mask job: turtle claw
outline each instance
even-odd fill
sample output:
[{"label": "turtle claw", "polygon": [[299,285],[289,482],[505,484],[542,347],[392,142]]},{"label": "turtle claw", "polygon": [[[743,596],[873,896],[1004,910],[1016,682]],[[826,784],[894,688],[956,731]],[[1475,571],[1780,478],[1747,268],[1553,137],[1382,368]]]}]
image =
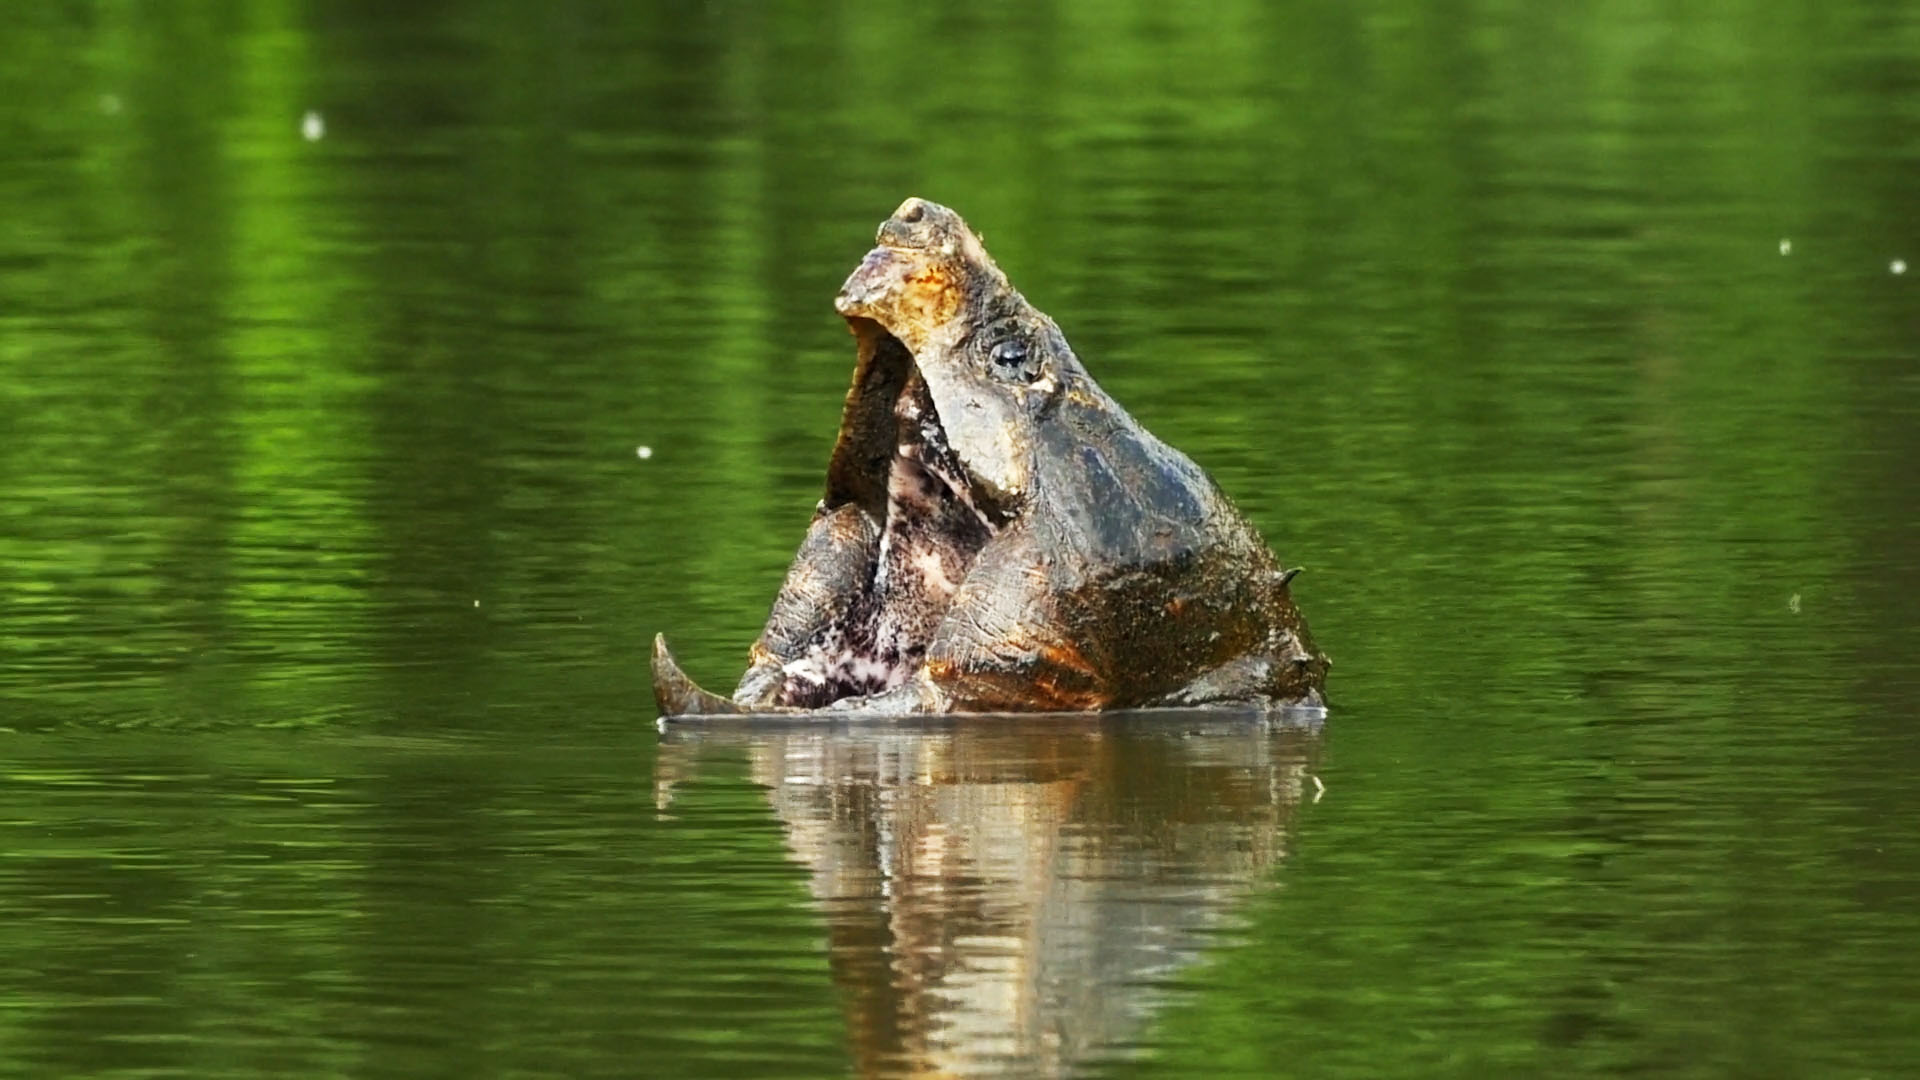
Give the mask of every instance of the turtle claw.
[{"label": "turtle claw", "polygon": [[695,715],[736,714],[748,711],[731,700],[704,690],[686,675],[669,649],[663,634],[656,634],[652,659],[653,690],[661,717]]}]

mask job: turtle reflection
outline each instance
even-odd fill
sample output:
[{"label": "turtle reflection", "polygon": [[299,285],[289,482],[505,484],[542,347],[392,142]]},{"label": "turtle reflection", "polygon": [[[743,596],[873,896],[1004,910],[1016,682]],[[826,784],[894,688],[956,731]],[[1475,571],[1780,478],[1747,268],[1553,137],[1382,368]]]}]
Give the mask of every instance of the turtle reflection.
[{"label": "turtle reflection", "polygon": [[1056,1075],[1138,1044],[1166,977],[1194,959],[1249,893],[1272,884],[1319,747],[1315,728],[1277,725],[1268,717],[1023,718],[912,726],[673,727],[661,748],[655,791],[663,807],[707,746],[743,746],[827,917],[833,974],[844,994],[853,1050],[863,1075],[967,1072],[985,1068],[1025,1075]]}]

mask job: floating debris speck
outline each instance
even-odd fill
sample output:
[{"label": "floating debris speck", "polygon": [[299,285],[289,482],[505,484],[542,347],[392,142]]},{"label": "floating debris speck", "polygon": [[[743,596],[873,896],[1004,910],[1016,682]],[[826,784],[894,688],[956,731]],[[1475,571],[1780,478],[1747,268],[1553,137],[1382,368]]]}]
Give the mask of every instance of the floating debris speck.
[{"label": "floating debris speck", "polygon": [[1896,258],[1890,262],[1889,268],[1892,274],[1897,275],[1903,275],[1906,271],[1907,265],[1904,259]]},{"label": "floating debris speck", "polygon": [[316,142],[325,136],[325,120],[317,110],[309,110],[303,116],[300,130],[304,139],[309,142]]},{"label": "floating debris speck", "polygon": [[641,460],[645,460],[650,459],[653,454],[652,447],[645,445],[639,445],[636,451],[637,457]]},{"label": "floating debris speck", "polygon": [[1791,254],[1792,248],[1792,242],[1790,238],[1782,238],[1779,242],[1779,253],[1783,256],[1787,256]]}]

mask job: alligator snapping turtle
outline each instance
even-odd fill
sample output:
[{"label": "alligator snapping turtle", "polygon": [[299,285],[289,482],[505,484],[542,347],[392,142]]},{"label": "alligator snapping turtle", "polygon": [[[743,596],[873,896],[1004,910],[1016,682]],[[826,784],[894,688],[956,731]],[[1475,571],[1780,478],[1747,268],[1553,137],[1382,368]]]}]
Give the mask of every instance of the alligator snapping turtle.
[{"label": "alligator snapping turtle", "polygon": [[1319,705],[1328,661],[1313,645],[1282,570],[1258,534],[1197,465],[1147,432],[1092,380],[1054,323],[1017,293],[957,213],[911,197],[879,229],[876,246],[848,278],[835,302],[857,341],[857,363],[820,503],[732,698],[707,693],[685,675],[659,635],[653,654],[654,691],[662,715],[830,710],[887,713],[1054,711],[1214,704]]}]

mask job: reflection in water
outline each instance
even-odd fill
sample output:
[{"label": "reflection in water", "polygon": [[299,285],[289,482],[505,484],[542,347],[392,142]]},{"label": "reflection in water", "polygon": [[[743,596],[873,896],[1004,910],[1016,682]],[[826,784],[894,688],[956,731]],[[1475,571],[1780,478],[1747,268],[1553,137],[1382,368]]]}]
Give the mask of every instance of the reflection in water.
[{"label": "reflection in water", "polygon": [[833,972],[845,998],[852,1046],[862,1075],[956,1073],[986,1068],[1052,1076],[1135,1043],[1168,975],[1193,959],[1246,893],[1271,882],[1318,748],[1318,723],[1285,724],[1258,717],[1163,713],[1149,716],[1013,718],[902,726],[704,724],[669,728],[658,759],[655,796],[663,810],[711,747],[744,747],[827,918]]}]

